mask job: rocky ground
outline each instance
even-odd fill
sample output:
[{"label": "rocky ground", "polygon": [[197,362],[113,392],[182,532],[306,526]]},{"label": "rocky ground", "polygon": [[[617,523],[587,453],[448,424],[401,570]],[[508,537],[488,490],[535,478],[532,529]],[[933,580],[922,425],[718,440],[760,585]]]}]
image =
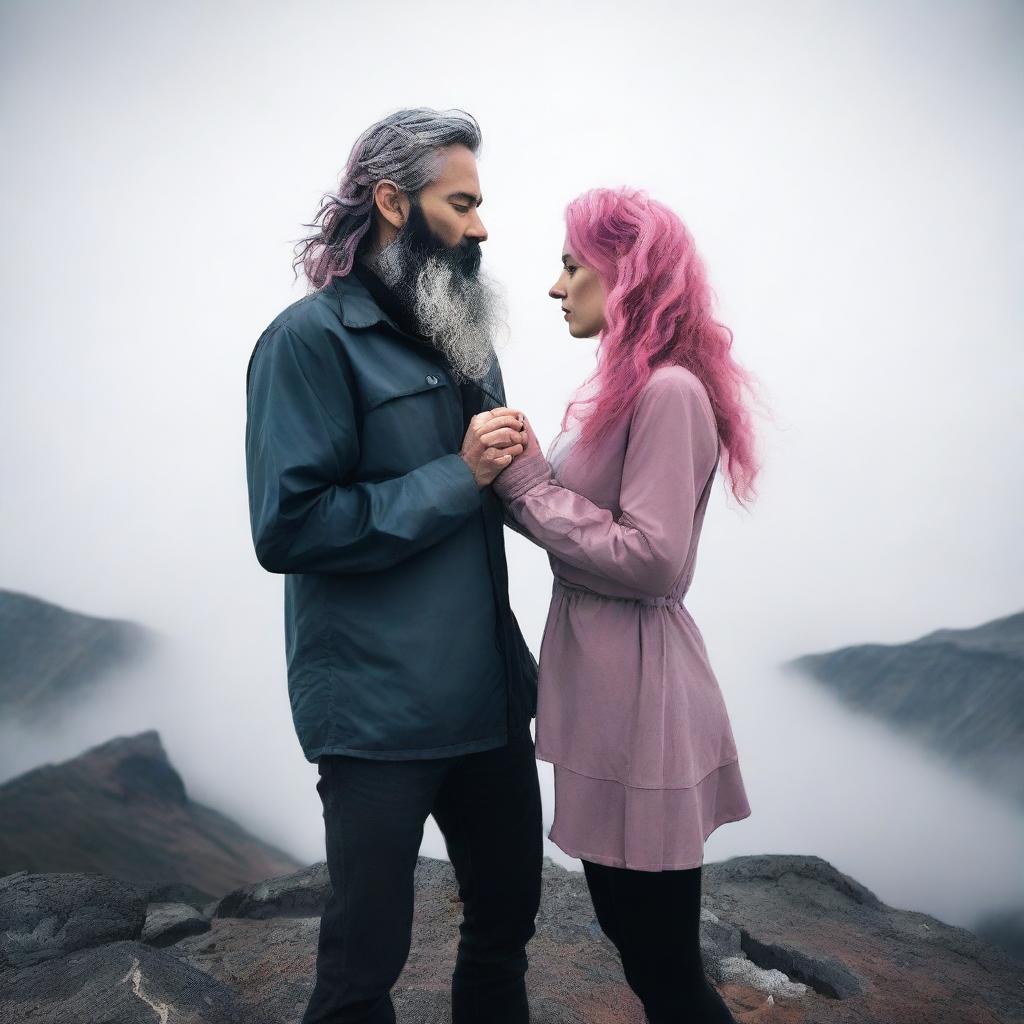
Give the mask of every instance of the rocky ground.
[{"label": "rocky ground", "polygon": [[[243,887],[203,905],[176,887],[132,884],[93,873],[45,874],[16,873],[0,878],[0,1024],[223,1024],[296,1024],[312,987],[320,913],[330,888],[322,862],[294,874]],[[706,968],[740,1021],[785,1024],[1015,1024],[1024,1021],[1024,971],[1020,963],[966,931],[922,914],[887,907],[865,888],[816,857],[778,855],[737,858],[705,865],[702,937]],[[530,945],[529,984],[534,1024],[643,1024],[641,1008],[625,984],[617,956],[597,926],[583,876],[547,861],[537,935]],[[412,953],[393,995],[402,1024],[445,1024],[449,1019],[448,983],[454,959],[461,908],[451,867],[446,861],[419,858]]]}]

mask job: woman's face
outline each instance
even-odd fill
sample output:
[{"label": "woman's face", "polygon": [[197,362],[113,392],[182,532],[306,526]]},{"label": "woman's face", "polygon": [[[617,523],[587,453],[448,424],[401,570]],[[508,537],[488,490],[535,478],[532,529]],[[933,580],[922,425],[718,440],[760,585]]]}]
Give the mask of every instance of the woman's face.
[{"label": "woman's face", "polygon": [[549,292],[550,296],[559,300],[571,335],[577,338],[592,338],[605,329],[605,297],[603,285],[596,271],[580,262],[572,252],[567,237],[563,245],[562,272]]}]

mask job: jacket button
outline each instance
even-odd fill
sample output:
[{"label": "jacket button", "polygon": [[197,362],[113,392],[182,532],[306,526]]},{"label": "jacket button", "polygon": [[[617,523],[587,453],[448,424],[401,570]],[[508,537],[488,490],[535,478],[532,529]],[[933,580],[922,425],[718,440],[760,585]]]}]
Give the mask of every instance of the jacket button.
[{"label": "jacket button", "polygon": [[426,376],[426,384],[434,385],[438,384],[440,379],[435,375],[431,374]]}]

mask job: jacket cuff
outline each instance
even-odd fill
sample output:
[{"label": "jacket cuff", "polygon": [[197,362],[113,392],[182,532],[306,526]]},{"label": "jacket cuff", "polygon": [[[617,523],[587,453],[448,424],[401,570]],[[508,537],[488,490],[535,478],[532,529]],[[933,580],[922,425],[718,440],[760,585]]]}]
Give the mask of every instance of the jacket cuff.
[{"label": "jacket cuff", "polygon": [[552,475],[550,466],[544,455],[539,452],[528,456],[520,456],[513,459],[512,463],[498,475],[491,485],[495,493],[505,502],[511,502],[539,484],[549,479]]},{"label": "jacket cuff", "polygon": [[451,484],[450,495],[455,509],[468,515],[482,506],[482,493],[470,468],[460,454],[449,454],[435,460],[435,464]]}]

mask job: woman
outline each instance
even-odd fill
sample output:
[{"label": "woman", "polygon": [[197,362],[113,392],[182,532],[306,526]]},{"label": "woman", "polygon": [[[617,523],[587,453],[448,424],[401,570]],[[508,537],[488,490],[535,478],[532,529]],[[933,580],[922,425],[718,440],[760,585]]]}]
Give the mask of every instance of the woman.
[{"label": "woman", "polygon": [[701,636],[683,601],[693,577],[698,539],[721,449],[734,492],[741,501],[753,493],[753,433],[739,391],[752,378],[730,358],[731,332],[713,319],[704,269],[685,226],[673,212],[639,191],[598,189],[584,194],[568,205],[562,273],[548,294],[560,301],[573,338],[601,336],[590,397],[571,402],[546,458],[525,416],[526,447],[492,484],[520,531],[548,551],[554,576],[552,598],[541,647],[535,755],[554,764],[555,815],[549,838],[568,854],[581,859],[600,926],[621,954],[624,972],[652,1024],[735,1020],[705,975],[699,947],[700,893],[704,840],[718,825],[750,815],[727,712]]}]

